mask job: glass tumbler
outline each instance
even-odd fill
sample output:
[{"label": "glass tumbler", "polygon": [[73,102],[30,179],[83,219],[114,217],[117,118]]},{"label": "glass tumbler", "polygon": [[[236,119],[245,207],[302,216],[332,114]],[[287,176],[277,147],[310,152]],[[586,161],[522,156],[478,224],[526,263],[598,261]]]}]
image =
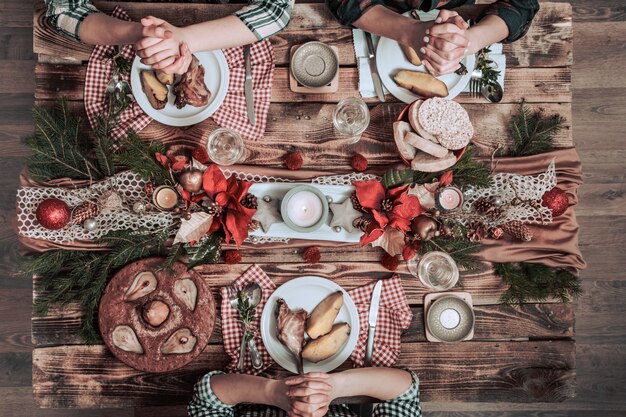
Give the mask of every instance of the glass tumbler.
[{"label": "glass tumbler", "polygon": [[447,253],[438,251],[433,251],[425,254],[418,262],[414,260],[407,262],[408,269],[413,275],[418,277],[423,284],[429,289],[437,291],[444,291],[453,287],[457,284],[459,277],[459,270],[454,260]]},{"label": "glass tumbler", "polygon": [[244,153],[245,148],[243,140],[239,134],[231,129],[223,128],[218,128],[209,134],[206,145],[209,158],[216,164],[225,166],[234,164],[240,161]]},{"label": "glass tumbler", "polygon": [[342,100],[338,103],[333,113],[333,124],[336,130],[342,135],[353,138],[353,143],[359,140],[362,134],[368,127],[370,120],[370,112],[365,102],[359,98],[351,97]]}]

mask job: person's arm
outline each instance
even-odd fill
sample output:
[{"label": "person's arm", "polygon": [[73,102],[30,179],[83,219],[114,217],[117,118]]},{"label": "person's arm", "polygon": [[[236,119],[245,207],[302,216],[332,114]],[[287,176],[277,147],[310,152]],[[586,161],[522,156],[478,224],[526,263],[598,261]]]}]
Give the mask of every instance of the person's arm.
[{"label": "person's arm", "polygon": [[489,15],[484,17],[481,21],[467,30],[467,34],[470,41],[470,44],[468,48],[468,53],[473,54],[490,45],[501,41],[507,37],[509,33],[509,30],[506,23],[499,17],[495,15]]},{"label": "person's arm", "polygon": [[500,0],[487,6],[482,15],[483,17],[478,19],[478,23],[476,27],[480,37],[485,38],[489,30],[498,31],[498,36],[492,35],[489,43],[487,43],[483,46],[487,46],[492,43],[502,41],[508,43],[513,42],[524,36],[528,30],[534,17],[540,8],[539,4],[537,0]]}]

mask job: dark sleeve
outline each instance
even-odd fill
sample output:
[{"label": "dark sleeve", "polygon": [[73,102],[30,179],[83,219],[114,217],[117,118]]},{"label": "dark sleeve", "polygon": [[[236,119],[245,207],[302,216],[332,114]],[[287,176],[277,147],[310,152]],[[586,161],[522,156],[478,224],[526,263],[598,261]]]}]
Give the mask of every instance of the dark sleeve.
[{"label": "dark sleeve", "polygon": [[496,15],[503,19],[509,30],[509,35],[503,42],[513,42],[524,36],[528,30],[534,17],[538,11],[540,7],[537,0],[500,0],[489,5],[483,13],[483,17],[486,15]]},{"label": "dark sleeve", "polygon": [[353,23],[359,19],[367,10],[377,5],[385,5],[385,1],[381,0],[325,0],[327,6],[331,12],[343,26],[353,26]]}]

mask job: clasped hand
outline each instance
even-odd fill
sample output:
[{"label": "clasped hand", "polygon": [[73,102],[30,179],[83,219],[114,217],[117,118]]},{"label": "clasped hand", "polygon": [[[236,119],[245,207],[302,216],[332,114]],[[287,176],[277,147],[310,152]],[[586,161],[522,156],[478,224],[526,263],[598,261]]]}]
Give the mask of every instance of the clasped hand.
[{"label": "clasped hand", "polygon": [[430,28],[426,29],[424,38],[415,40],[418,48],[414,48],[420,53],[423,64],[432,75],[437,76],[454,72],[458,69],[461,61],[468,52],[468,48],[470,44],[469,38],[468,25],[457,12],[446,10],[441,10],[438,17]]},{"label": "clasped hand", "polygon": [[281,401],[281,407],[288,413],[289,417],[322,417],[329,411],[330,402],[334,399],[335,383],[332,376],[325,373],[313,372],[302,375],[291,377],[284,380],[286,387],[285,397]]},{"label": "clasped hand", "polygon": [[190,49],[188,45],[183,38],[182,29],[174,26],[162,19],[151,16],[141,19],[142,30],[141,39],[133,45],[143,64],[150,65],[155,69],[161,70],[168,74],[182,74],[186,72],[191,62],[192,56]]}]

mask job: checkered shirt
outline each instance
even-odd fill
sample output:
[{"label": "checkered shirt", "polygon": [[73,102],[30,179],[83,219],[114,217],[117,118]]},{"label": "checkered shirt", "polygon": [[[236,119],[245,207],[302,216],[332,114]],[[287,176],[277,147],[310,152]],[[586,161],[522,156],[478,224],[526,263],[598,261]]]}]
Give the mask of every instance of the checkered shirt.
[{"label": "checkered shirt", "polygon": [[[205,375],[195,386],[193,398],[187,409],[189,417],[287,417],[287,413],[279,408],[262,405],[252,405],[246,404],[231,406],[220,401],[211,388],[210,380],[213,375],[224,374],[220,371],[212,371]],[[373,417],[421,417],[421,411],[419,395],[419,380],[415,372],[409,371],[412,375],[413,383],[405,392],[393,399],[382,402],[375,406],[373,412]],[[359,417],[345,405],[331,405],[325,417]]]},{"label": "checkered shirt", "polygon": [[[252,0],[249,5],[234,13],[254,34],[260,40],[268,37],[281,31],[288,24],[295,0]],[[45,0],[47,8],[47,15],[51,24],[61,32],[74,39],[79,41],[79,26],[88,15],[99,12],[92,4],[91,0]]]}]

